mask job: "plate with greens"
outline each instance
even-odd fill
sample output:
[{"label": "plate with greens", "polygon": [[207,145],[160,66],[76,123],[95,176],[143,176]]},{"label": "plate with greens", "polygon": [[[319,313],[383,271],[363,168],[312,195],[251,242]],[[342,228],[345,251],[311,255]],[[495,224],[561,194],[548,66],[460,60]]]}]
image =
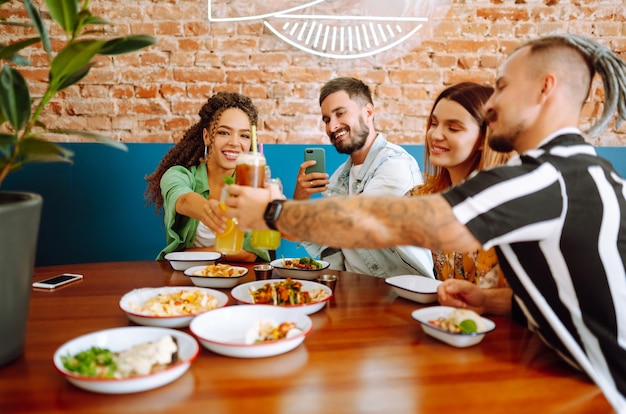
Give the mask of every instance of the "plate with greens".
[{"label": "plate with greens", "polygon": [[305,280],[316,280],[331,263],[321,260],[315,259],[308,257],[303,257],[301,258],[283,258],[274,260],[269,264],[273,266],[279,276],[283,278],[291,278]]},{"label": "plate with greens", "polygon": [[123,394],[140,392],[160,387],[176,380],[186,372],[199,353],[199,344],[191,335],[174,329],[155,327],[123,327],[94,332],[78,337],[65,343],[56,350],[53,359],[54,366],[69,382],[78,387],[91,392],[107,394]]}]

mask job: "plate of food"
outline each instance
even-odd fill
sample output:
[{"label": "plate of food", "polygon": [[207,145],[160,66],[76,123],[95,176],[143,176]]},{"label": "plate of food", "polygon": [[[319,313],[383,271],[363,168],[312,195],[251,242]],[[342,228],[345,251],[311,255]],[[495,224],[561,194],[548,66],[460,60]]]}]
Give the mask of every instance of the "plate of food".
[{"label": "plate of food", "polygon": [[386,284],[390,285],[398,296],[413,301],[424,304],[428,304],[437,301],[437,288],[442,282],[438,280],[424,276],[416,275],[399,275],[385,279]]},{"label": "plate of food", "polygon": [[314,280],[320,276],[323,271],[329,267],[330,263],[322,260],[319,260],[308,257],[304,257],[300,258],[283,258],[274,260],[269,263],[273,266],[279,276],[283,278],[292,278],[304,280]]},{"label": "plate of food", "polygon": [[184,275],[190,278],[193,284],[197,286],[213,288],[231,288],[237,285],[248,272],[246,267],[233,266],[219,263],[206,266],[196,266],[189,268],[184,271]]},{"label": "plate of food", "polygon": [[190,251],[182,251],[178,252],[173,252],[167,253],[164,257],[170,264],[174,270],[183,271],[194,266],[206,266],[212,264],[221,257],[221,254],[216,252]]},{"label": "plate of food", "polygon": [[419,322],[420,322],[425,333],[437,339],[456,347],[467,347],[475,345],[481,342],[486,334],[495,329],[495,323],[487,318],[482,317],[472,310],[462,309],[445,306],[435,306],[416,310],[412,312],[412,317]]},{"label": "plate of food", "polygon": [[240,305],[226,307],[213,312],[198,316],[190,323],[190,330],[202,345],[213,352],[226,356],[242,358],[258,358],[278,355],[292,350],[299,346],[311,331],[313,326],[310,318],[306,315],[292,309],[266,305]]},{"label": "plate of food", "polygon": [[107,394],[122,394],[140,392],[160,387],[177,379],[186,372],[199,353],[199,343],[189,334],[173,329],[153,327],[123,327],[94,332],[73,339],[60,346],[53,355],[54,367],[72,384],[88,391]]},{"label": "plate of food", "polygon": [[288,278],[282,279],[261,280],[238,285],[231,290],[231,294],[234,299],[241,304],[260,305],[268,305],[288,308],[293,309],[305,314],[311,314],[316,312],[323,308],[326,303],[332,296],[332,290],[326,286],[316,282]]},{"label": "plate of food", "polygon": [[141,325],[171,328],[180,328],[187,327],[193,318],[202,313],[226,306],[229,300],[228,295],[216,290],[198,287],[184,286],[169,286],[154,288],[139,288],[128,292],[120,299],[119,306],[131,321]]}]

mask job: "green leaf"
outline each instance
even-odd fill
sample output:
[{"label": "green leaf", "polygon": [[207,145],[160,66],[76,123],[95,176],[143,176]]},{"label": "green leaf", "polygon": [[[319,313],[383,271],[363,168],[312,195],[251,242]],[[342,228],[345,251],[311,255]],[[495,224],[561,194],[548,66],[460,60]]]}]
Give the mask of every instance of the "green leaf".
[{"label": "green leaf", "polygon": [[51,16],[64,30],[67,35],[71,35],[73,33],[78,21],[78,0],[46,0],[46,4],[49,10]]},{"label": "green leaf", "polygon": [[112,25],[112,23],[100,17],[91,15],[90,16],[84,19],[83,24],[86,25]]},{"label": "green leaf", "polygon": [[23,3],[33,25],[39,34],[41,41],[46,52],[50,57],[51,51],[51,46],[48,34],[40,14],[37,8],[33,6],[31,0],[24,0]]},{"label": "green leaf", "polygon": [[0,111],[5,119],[9,122],[15,131],[19,131],[28,122],[31,112],[31,102],[29,90],[25,80],[19,72],[5,64],[0,75]]},{"label": "green leaf", "polygon": [[32,38],[24,40],[8,45],[1,44],[0,49],[0,59],[5,59],[10,60],[21,50],[31,45],[39,42],[41,40],[38,38]]},{"label": "green leaf", "polygon": [[7,59],[12,62],[16,65],[23,66],[28,66],[32,63],[22,56],[17,54],[16,54],[11,57]]},{"label": "green leaf", "polygon": [[100,51],[105,42],[100,40],[86,40],[69,44],[57,54],[51,63],[49,77],[49,90],[54,92],[59,90],[60,85],[67,85],[67,79],[90,63],[91,59]]},{"label": "green leaf", "polygon": [[10,153],[12,148],[15,144],[17,141],[17,137],[14,135],[6,133],[0,133],[0,153],[4,155],[4,156],[8,156]]},{"label": "green leaf", "polygon": [[125,151],[127,151],[127,147],[125,144],[102,135],[92,133],[78,130],[66,129],[53,129],[45,131],[51,133],[65,135],[76,135],[84,137],[98,142],[106,145],[112,147]]},{"label": "green leaf", "polygon": [[123,54],[135,51],[156,44],[157,40],[153,36],[145,35],[134,35],[132,36],[117,38],[107,41],[100,51],[99,53],[103,55],[112,55]]},{"label": "green leaf", "polygon": [[112,25],[108,21],[99,17],[92,15],[88,9],[85,8],[79,12],[78,17],[77,23],[74,29],[75,36],[84,35],[83,28],[88,25]]},{"label": "green leaf", "polygon": [[62,90],[69,86],[73,85],[77,83],[88,74],[89,70],[95,65],[95,62],[90,62],[90,63],[81,68],[68,76],[59,86],[57,90]]},{"label": "green leaf", "polygon": [[74,152],[54,143],[35,136],[22,139],[19,143],[21,159],[22,163],[41,162],[71,162],[71,158],[74,154]]}]

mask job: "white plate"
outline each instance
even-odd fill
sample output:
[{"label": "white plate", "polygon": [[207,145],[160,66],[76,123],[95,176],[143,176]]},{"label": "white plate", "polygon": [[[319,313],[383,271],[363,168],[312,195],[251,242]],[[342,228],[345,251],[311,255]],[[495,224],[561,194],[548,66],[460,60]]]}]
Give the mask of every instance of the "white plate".
[{"label": "white plate", "polygon": [[168,253],[163,257],[169,261],[173,269],[176,270],[182,271],[190,267],[203,265],[206,266],[212,264],[221,257],[220,253],[215,252],[185,251],[175,252]]},{"label": "white plate", "polygon": [[[54,367],[71,383],[80,388],[97,393],[112,394],[122,394],[140,392],[160,387],[177,379],[186,372],[199,353],[199,346],[196,340],[190,335],[177,330],[153,327],[123,327],[94,332],[76,338],[64,344],[56,350],[53,359]],[[63,367],[61,356],[78,354],[95,346],[115,352],[120,352],[128,349],[137,344],[151,342],[161,339],[164,335],[170,335],[176,339],[178,346],[179,362],[164,370],[151,374],[122,379],[100,379],[82,376],[67,370]]]},{"label": "white plate", "polygon": [[218,288],[231,288],[239,284],[243,277],[248,273],[248,269],[244,267],[230,266],[239,270],[243,270],[242,275],[226,277],[222,276],[194,276],[193,274],[202,270],[207,266],[195,266],[189,268],[184,271],[184,275],[189,277],[194,285],[203,287]]},{"label": "white plate", "polygon": [[284,267],[284,260],[295,260],[300,258],[280,258],[282,259],[277,259],[270,262],[270,265],[273,266],[278,276],[285,278],[291,278],[303,280],[314,280],[322,274],[324,270],[329,267],[330,263],[322,260],[314,259],[322,265],[321,269],[310,270],[304,269],[299,269]]},{"label": "white plate", "polygon": [[197,314],[172,316],[156,316],[146,313],[142,313],[134,309],[132,305],[142,306],[148,300],[159,294],[170,294],[182,291],[190,291],[199,290],[214,297],[218,303],[216,308],[226,306],[229,300],[228,295],[216,290],[198,287],[184,286],[166,286],[168,287],[150,288],[139,288],[126,293],[120,300],[119,305],[120,309],[125,312],[128,318],[132,321],[141,325],[162,327],[169,328],[180,328],[187,327],[191,321]]},{"label": "white plate", "polygon": [[[312,329],[312,321],[308,316],[291,308],[280,307],[265,305],[241,305],[222,308],[196,317],[190,324],[190,330],[204,347],[216,353],[232,357],[245,358],[258,358],[278,355],[292,350],[301,344]],[[298,328],[303,331],[299,334],[291,338],[268,342],[250,344],[246,344],[245,338],[248,331],[261,319],[273,319],[279,324],[283,322],[294,322]]]},{"label": "white plate", "polygon": [[[311,314],[316,312],[323,308],[326,303],[332,296],[332,290],[326,286],[319,283],[305,280],[298,280],[302,285],[301,289],[304,291],[312,291],[321,290],[327,294],[322,301],[301,305],[280,305],[277,307],[293,309],[305,314]],[[238,285],[231,290],[231,296],[237,301],[242,304],[254,304],[252,295],[250,294],[250,290],[256,290],[268,283],[277,283],[285,281],[285,279],[272,279],[268,280],[261,280]]]},{"label": "white plate", "polygon": [[480,317],[485,327],[484,330],[474,333],[453,333],[430,324],[429,321],[438,319],[440,317],[446,317],[456,308],[445,306],[435,306],[420,309],[413,311],[411,315],[414,319],[420,322],[425,333],[450,345],[461,348],[475,345],[481,342],[486,333],[490,332],[495,329],[495,323],[487,318]]},{"label": "white plate", "polygon": [[413,301],[424,304],[428,304],[437,301],[437,288],[442,282],[438,280],[423,276],[415,275],[400,275],[385,279],[386,283],[391,286],[398,296]]}]

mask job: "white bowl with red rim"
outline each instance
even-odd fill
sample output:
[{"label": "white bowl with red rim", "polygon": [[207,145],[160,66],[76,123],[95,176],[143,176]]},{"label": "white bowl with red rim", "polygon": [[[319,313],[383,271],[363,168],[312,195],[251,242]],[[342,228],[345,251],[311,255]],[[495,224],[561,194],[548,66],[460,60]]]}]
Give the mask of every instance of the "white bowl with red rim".
[{"label": "white bowl with red rim", "polygon": [[[190,331],[204,347],[211,351],[222,355],[239,358],[258,358],[274,356],[288,352],[298,347],[312,330],[313,326],[310,317],[293,309],[266,305],[240,305],[226,307],[199,316],[193,319],[190,325]],[[250,343],[247,338],[250,332],[261,320],[272,320],[279,324],[286,322],[294,323],[297,330],[292,336],[282,339],[264,342]]]},{"label": "white bowl with red rim", "polygon": [[[181,328],[188,327],[192,319],[196,316],[202,313],[226,306],[229,301],[228,295],[216,290],[206,288],[190,286],[165,286],[167,287],[147,288],[139,288],[128,292],[120,298],[119,306],[122,311],[126,313],[127,317],[132,321],[140,325],[170,328]],[[177,313],[165,316],[141,309],[146,302],[154,298],[158,295],[177,295],[182,292],[192,293],[197,291],[206,299],[214,298],[214,306],[193,312],[187,313]]]},{"label": "white bowl with red rim", "polygon": [[308,292],[313,301],[309,303],[291,305],[287,304],[256,303],[252,292],[259,290],[268,284],[276,286],[284,282],[288,279],[270,279],[268,280],[262,280],[245,283],[237,286],[231,290],[231,295],[239,304],[254,305],[267,305],[293,309],[304,314],[312,314],[322,309],[331,298],[333,294],[332,290],[328,287],[320,283],[304,280],[290,279],[300,284],[300,290]]}]

